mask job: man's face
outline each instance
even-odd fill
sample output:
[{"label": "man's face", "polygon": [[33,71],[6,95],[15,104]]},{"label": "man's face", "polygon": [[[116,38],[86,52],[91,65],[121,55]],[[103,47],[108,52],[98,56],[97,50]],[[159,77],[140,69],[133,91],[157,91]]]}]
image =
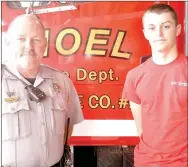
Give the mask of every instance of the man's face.
[{"label": "man's face", "polygon": [[180,34],[181,30],[181,26],[180,25],[176,25],[171,13],[167,12],[159,14],[155,13],[146,13],[143,18],[144,35],[149,42],[153,51],[160,52],[164,52],[168,51],[176,45],[176,37]]},{"label": "man's face", "polygon": [[10,46],[11,51],[14,55],[16,65],[24,69],[26,69],[31,70],[39,67],[41,58],[43,57],[45,51],[46,45],[46,40],[44,31],[42,27],[36,19],[32,17],[22,17],[24,18],[20,18],[13,23],[9,32]]}]

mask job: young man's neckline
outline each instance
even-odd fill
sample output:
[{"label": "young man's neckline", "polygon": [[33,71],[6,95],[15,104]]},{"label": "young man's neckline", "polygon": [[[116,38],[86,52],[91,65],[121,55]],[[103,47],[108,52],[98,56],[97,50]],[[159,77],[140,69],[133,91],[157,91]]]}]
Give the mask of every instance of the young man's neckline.
[{"label": "young man's neckline", "polygon": [[179,60],[179,58],[183,56],[183,54],[179,53],[178,53],[177,57],[172,61],[166,64],[158,64],[153,61],[152,56],[150,60],[152,66],[158,68],[166,68],[173,65],[174,64]]}]

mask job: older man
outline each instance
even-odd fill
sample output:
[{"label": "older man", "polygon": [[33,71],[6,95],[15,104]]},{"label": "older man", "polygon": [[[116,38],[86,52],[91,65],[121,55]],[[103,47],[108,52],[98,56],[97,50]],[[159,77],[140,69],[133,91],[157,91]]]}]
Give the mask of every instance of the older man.
[{"label": "older man", "polygon": [[[35,15],[31,14],[26,14],[19,16],[12,21],[7,32],[7,45],[12,53],[12,61],[3,66],[2,73],[2,166],[19,167],[47,167],[52,166],[60,160],[63,154],[66,120],[70,118],[69,136],[71,136],[73,125],[83,121],[83,115],[80,106],[78,95],[70,79],[65,75],[63,73],[40,64],[42,58],[44,54],[47,43],[46,41],[44,29],[42,25]],[[45,94],[46,98],[41,101],[37,101],[29,94],[28,89],[25,89],[26,85],[21,81],[23,81],[28,85],[32,85],[36,88],[38,88]]]}]

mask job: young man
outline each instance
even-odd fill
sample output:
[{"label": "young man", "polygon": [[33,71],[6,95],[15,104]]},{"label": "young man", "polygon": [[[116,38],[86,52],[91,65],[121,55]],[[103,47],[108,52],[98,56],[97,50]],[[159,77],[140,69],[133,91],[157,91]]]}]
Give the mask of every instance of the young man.
[{"label": "young man", "polygon": [[177,14],[172,7],[166,4],[155,4],[147,9],[143,16],[143,30],[145,37],[150,42],[152,53],[152,57],[142,64],[130,71],[127,75],[122,97],[129,99],[132,113],[135,121],[140,140],[139,144],[135,147],[134,156],[134,163],[135,167],[187,167],[187,143],[187,85],[188,87],[187,78],[187,60],[185,55],[179,53],[177,49],[176,38],[181,33],[181,26],[178,22]]},{"label": "young man", "polygon": [[[47,44],[44,28],[40,22],[34,14],[25,14],[15,18],[10,25],[7,34],[7,47],[11,50],[12,54],[11,55],[12,61],[4,65],[2,69],[2,166],[17,167],[50,167],[57,163],[61,158],[63,154],[65,138],[65,129],[68,117],[70,118],[69,137],[72,133],[73,125],[83,121],[83,117],[78,96],[75,88],[69,78],[61,72],[40,64]],[[46,98],[39,102],[34,99],[26,88],[26,85],[22,83],[22,81],[39,89],[45,93]]]}]

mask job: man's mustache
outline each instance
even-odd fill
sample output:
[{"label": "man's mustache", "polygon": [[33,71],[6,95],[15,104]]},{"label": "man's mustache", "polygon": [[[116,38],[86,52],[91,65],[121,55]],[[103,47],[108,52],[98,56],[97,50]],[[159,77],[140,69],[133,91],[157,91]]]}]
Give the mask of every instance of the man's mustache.
[{"label": "man's mustache", "polygon": [[28,50],[24,51],[23,55],[35,55],[35,52],[33,50],[27,51]]}]

